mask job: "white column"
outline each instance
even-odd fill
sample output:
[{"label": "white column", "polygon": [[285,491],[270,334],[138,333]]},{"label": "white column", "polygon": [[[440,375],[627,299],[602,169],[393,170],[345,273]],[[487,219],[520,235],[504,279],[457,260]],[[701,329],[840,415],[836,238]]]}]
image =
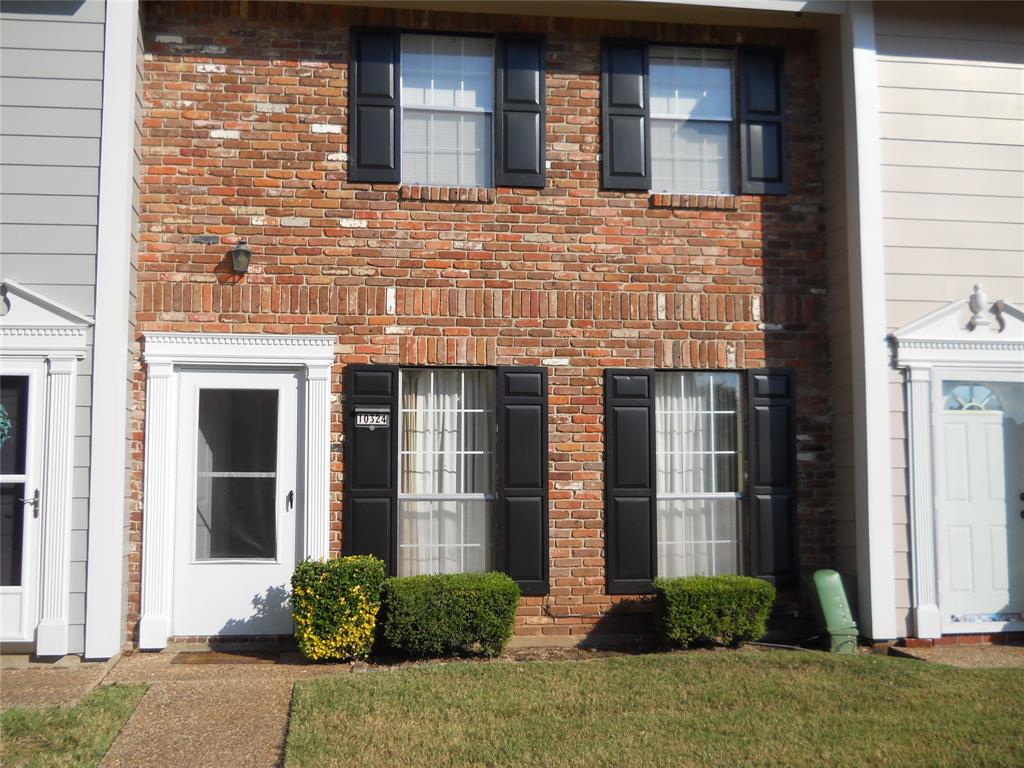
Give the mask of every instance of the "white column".
[{"label": "white column", "polygon": [[871,2],[850,2],[841,21],[848,254],[851,319],[851,347],[853,367],[854,463],[858,598],[861,630],[869,637],[880,640],[897,637],[895,598],[895,564],[891,488],[891,453],[889,423],[889,348],[887,339],[883,226],[882,213],[880,130],[873,7]]},{"label": "white column", "polygon": [[143,527],[141,617],[139,631],[139,647],[143,649],[158,649],[166,647],[170,629],[173,575],[174,487],[176,460],[176,391],[173,368],[170,363],[152,363],[147,366],[144,487],[142,510]]},{"label": "white column", "polygon": [[306,415],[304,453],[305,478],[304,489],[304,557],[314,559],[327,559],[329,551],[330,511],[330,384],[331,365],[309,365],[306,372],[305,395],[305,411]]},{"label": "white column", "polygon": [[913,613],[916,637],[935,638],[941,636],[941,620],[938,604],[932,451],[932,421],[931,372],[929,368],[913,367],[907,373],[908,439],[910,467],[910,501],[914,600]]},{"label": "white column", "polygon": [[62,656],[68,653],[68,632],[71,505],[73,461],[75,390],[74,383],[76,363],[73,357],[49,357],[48,364],[43,481],[41,495],[41,554],[40,617],[36,641],[36,653],[40,656]]},{"label": "white column", "polygon": [[91,477],[89,502],[85,652],[86,658],[110,658],[120,651],[125,632],[124,571],[124,534],[126,523],[126,484],[128,412],[131,270],[134,229],[137,225],[132,205],[134,164],[139,10],[137,0],[120,0],[106,3],[102,124],[101,128],[98,225],[92,391]]}]

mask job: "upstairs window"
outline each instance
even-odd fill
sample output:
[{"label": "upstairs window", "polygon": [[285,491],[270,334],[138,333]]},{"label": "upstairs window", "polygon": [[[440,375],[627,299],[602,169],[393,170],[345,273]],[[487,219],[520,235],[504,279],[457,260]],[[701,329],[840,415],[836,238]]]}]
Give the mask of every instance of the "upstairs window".
[{"label": "upstairs window", "polygon": [[491,144],[494,95],[494,40],[489,38],[407,34],[401,38],[402,184],[453,187],[491,187],[493,153]]},{"label": "upstairs window", "polygon": [[732,50],[679,47],[651,47],[650,54],[651,153],[652,191],[669,193],[730,194],[734,192],[733,173],[734,68]]}]

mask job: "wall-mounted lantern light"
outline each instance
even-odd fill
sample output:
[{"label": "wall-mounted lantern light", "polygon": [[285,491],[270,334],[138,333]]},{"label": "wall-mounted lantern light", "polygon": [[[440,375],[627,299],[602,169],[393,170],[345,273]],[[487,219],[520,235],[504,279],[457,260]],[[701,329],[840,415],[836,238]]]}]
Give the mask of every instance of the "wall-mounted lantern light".
[{"label": "wall-mounted lantern light", "polygon": [[247,273],[252,256],[252,252],[243,239],[227,254],[232,260],[233,271],[237,274],[243,274]]}]

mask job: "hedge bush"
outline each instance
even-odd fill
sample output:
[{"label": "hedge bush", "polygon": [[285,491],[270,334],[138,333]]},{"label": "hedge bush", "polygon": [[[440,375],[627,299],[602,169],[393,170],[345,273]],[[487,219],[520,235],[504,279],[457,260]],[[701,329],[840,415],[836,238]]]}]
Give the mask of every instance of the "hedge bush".
[{"label": "hedge bush", "polygon": [[493,572],[417,576],[387,579],[383,589],[381,637],[390,647],[416,657],[439,656],[481,653],[490,657],[499,654],[511,636],[520,593],[518,586],[505,574]]},{"label": "hedge bush", "polygon": [[306,658],[313,660],[335,659],[340,660],[363,659],[369,656],[374,640],[382,588],[386,576],[384,562],[372,556],[354,556],[322,561],[306,560],[298,564],[292,578],[292,609],[297,643],[300,651]]},{"label": "hedge bush", "polygon": [[686,646],[716,643],[734,647],[745,641],[759,640],[766,632],[766,621],[776,597],[775,588],[766,581],[745,576],[723,575],[655,579],[654,584],[657,593],[656,612],[659,629],[666,642]]}]

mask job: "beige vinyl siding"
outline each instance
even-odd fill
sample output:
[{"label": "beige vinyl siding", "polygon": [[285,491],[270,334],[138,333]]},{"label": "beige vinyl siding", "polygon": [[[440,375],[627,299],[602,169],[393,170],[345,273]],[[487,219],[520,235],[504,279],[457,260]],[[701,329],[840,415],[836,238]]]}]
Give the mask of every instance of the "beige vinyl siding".
[{"label": "beige vinyl siding", "polygon": [[[968,297],[975,282],[982,282],[989,297],[1024,304],[1024,28],[1017,3],[875,3],[888,328],[892,331],[954,300]],[[904,391],[900,374],[891,374],[894,529],[898,629],[912,632],[907,462]]]},{"label": "beige vinyl siding", "polygon": [[[83,3],[9,3],[0,9],[0,274],[89,317],[94,314],[97,241],[98,176],[105,10],[103,0],[87,0]],[[84,652],[84,638],[92,386],[92,340],[90,331],[85,359],[79,362],[76,392],[71,521],[69,599],[69,651]]]}]

